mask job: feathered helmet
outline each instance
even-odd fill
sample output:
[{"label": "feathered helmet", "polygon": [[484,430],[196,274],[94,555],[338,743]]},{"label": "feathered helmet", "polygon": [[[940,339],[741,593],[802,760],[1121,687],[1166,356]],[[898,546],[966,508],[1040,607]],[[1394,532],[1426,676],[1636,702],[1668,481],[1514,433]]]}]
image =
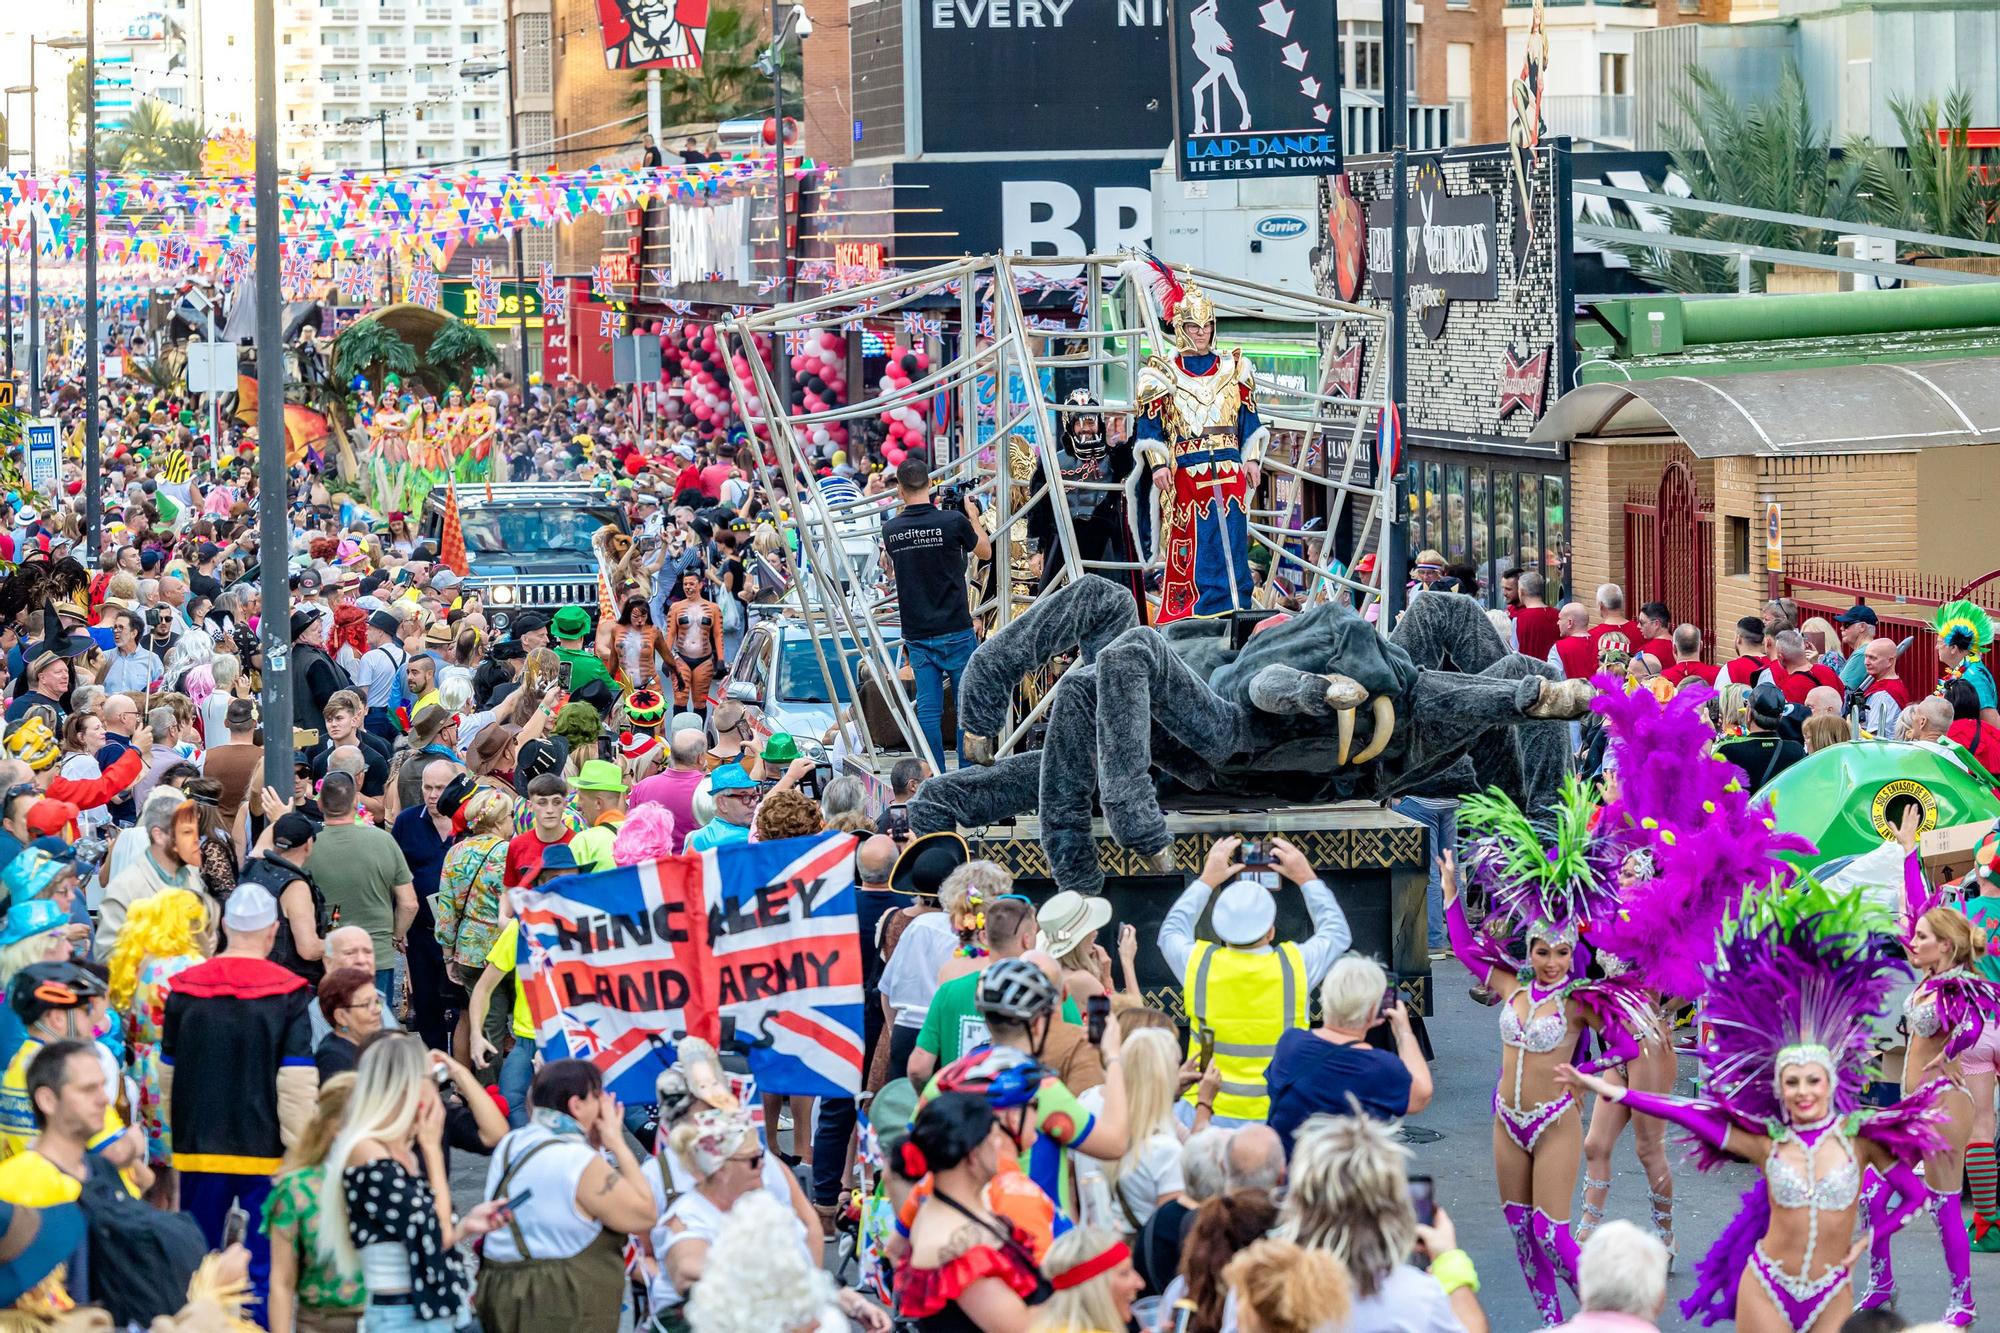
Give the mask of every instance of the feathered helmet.
[{"label": "feathered helmet", "polygon": [[1183,350],[1188,346],[1188,329],[1195,326],[1214,326],[1216,314],[1213,302],[1184,270],[1179,277],[1158,257],[1147,251],[1141,254],[1148,269],[1146,279],[1163,317],[1172,327]]},{"label": "feathered helmet", "polygon": [[1782,1070],[1806,1063],[1828,1073],[1834,1111],[1843,1115],[1858,1108],[1872,1058],[1873,1021],[1884,1011],[1890,992],[1911,976],[1888,912],[1867,902],[1860,890],[1835,891],[1809,878],[1748,896],[1725,928],[1704,1004],[1708,1035],[1703,1050],[1711,1096],[1754,1120],[1781,1120],[1785,1113],[1778,1080]]},{"label": "feathered helmet", "polygon": [[1615,852],[1591,835],[1598,806],[1593,789],[1574,775],[1567,776],[1549,818],[1532,820],[1515,802],[1495,789],[1465,798],[1459,810],[1460,825],[1479,833],[1466,860],[1470,877],[1485,887],[1496,912],[1503,912],[1521,926],[1527,938],[1556,946],[1575,945],[1581,926],[1608,915],[1617,905]]},{"label": "feathered helmet", "polygon": [[1948,602],[1939,608],[1934,626],[1940,645],[1949,645],[1976,661],[1994,639],[1994,625],[1986,610],[1967,600]]}]

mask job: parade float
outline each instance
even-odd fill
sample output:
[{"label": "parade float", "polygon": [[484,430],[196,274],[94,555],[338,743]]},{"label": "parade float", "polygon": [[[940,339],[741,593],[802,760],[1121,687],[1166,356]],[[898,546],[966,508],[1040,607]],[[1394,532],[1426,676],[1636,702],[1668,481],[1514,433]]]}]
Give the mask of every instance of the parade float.
[{"label": "parade float", "polygon": [[352,472],[343,458],[342,473],[359,485],[365,498],[383,511],[421,512],[431,489],[444,483],[493,480],[498,456],[498,418],[486,392],[485,377],[499,362],[487,337],[474,327],[423,305],[397,304],[361,317],[333,339],[333,379],[350,391],[342,409],[352,414]]}]

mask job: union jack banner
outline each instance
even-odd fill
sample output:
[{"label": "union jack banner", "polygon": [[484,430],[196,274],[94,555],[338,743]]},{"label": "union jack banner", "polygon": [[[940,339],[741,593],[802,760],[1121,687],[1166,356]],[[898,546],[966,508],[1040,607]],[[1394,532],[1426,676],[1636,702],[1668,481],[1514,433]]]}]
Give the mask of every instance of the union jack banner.
[{"label": "union jack banner", "polygon": [[481,286],[476,291],[476,320],[481,325],[493,325],[498,323],[501,305],[501,298],[497,287]]},{"label": "union jack banner", "polygon": [[784,343],[787,356],[800,355],[806,351],[809,334],[807,330],[789,330],[784,332]]},{"label": "union jack banner", "polygon": [[435,269],[423,264],[413,265],[406,293],[407,299],[412,303],[436,309],[441,305],[441,276]]},{"label": "union jack banner", "polygon": [[568,320],[570,288],[559,284],[545,298],[544,311],[545,317],[548,321],[559,324],[566,324]]},{"label": "union jack banner", "polygon": [[475,284],[484,285],[494,281],[491,259],[480,258],[472,260],[471,269],[471,279]]},{"label": "union jack banner", "polygon": [[677,314],[684,316],[692,314],[693,304],[690,300],[670,299],[664,302],[667,308]]},{"label": "union jack banner", "polygon": [[554,304],[556,300],[556,292],[562,288],[554,275],[554,264],[544,261],[540,266],[537,290],[542,302],[546,306]]},{"label": "union jack banner", "polygon": [[662,267],[654,267],[647,270],[652,280],[655,290],[662,292],[674,285],[673,276],[670,269]]},{"label": "union jack banner", "polygon": [[363,303],[374,293],[375,275],[372,264],[366,261],[356,261],[346,266],[339,280],[339,289],[344,299],[355,304]]},{"label": "union jack banner", "polygon": [[600,262],[592,269],[592,291],[594,295],[605,296],[614,295],[614,282],[609,263]]},{"label": "union jack banner", "polygon": [[618,329],[617,324],[618,318],[616,313],[610,310],[600,310],[600,319],[599,336],[608,338],[616,336]]},{"label": "union jack banner", "polygon": [[724,1019],[732,1020],[760,1092],[775,1095],[854,1096],[860,1087],[863,994],[850,835],[831,832],[815,837],[740,845],[553,881],[541,889],[512,891],[521,924],[519,970],[542,1059],[584,1058],[602,1069],[607,1090],[628,1103],[652,1101],[657,1075],[673,1058],[671,1044],[684,1033],[719,1043]]}]

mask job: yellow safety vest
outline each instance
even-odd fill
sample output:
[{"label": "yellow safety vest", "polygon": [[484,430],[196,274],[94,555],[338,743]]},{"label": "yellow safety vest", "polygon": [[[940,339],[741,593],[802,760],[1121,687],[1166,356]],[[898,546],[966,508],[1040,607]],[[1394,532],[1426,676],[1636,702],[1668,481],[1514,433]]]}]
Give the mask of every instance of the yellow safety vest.
[{"label": "yellow safety vest", "polygon": [[[1215,1031],[1215,1063],[1222,1079],[1214,1109],[1218,1116],[1258,1121],[1266,1119],[1269,1107],[1266,1074],[1281,1035],[1289,1028],[1307,1026],[1307,973],[1299,946],[1285,941],[1266,952],[1254,953],[1209,942],[1198,942],[1190,955],[1183,984],[1191,1026],[1189,1055],[1199,1055],[1199,1028],[1204,1022]],[[1189,1100],[1198,1097],[1198,1087],[1187,1092]]]}]

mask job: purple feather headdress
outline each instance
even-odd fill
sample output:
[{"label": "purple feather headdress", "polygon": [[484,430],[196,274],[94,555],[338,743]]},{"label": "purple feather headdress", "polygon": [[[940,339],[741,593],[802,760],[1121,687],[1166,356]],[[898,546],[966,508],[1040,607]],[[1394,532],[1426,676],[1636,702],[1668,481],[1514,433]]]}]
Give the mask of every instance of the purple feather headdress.
[{"label": "purple feather headdress", "polygon": [[1650,985],[1667,995],[1692,1000],[1704,994],[1720,926],[1748,891],[1791,873],[1780,852],[1812,852],[1812,844],[1797,835],[1777,832],[1765,805],[1753,805],[1737,768],[1708,752],[1715,735],[1702,710],[1713,691],[1694,685],[1663,702],[1646,690],[1630,690],[1614,676],[1599,676],[1600,693],[1590,706],[1602,716],[1609,736],[1608,754],[1616,772],[1616,796],[1603,806],[1596,833],[1620,854],[1649,852],[1656,874],[1623,890],[1619,910],[1596,919],[1587,937],[1593,947],[1614,953]]},{"label": "purple feather headdress", "polygon": [[1826,1069],[1833,1087],[1832,1106],[1841,1115],[1858,1109],[1872,1056],[1873,1021],[1886,1007],[1890,992],[1913,975],[1887,913],[1868,904],[1857,889],[1837,893],[1807,879],[1748,899],[1726,927],[1703,1006],[1708,1035],[1702,1049],[1709,1095],[1754,1122],[1783,1119],[1776,1077],[1783,1066],[1812,1062]]},{"label": "purple feather headdress", "polygon": [[1572,775],[1564,780],[1557,800],[1545,816],[1533,819],[1498,789],[1465,797],[1458,813],[1459,826],[1479,833],[1467,855],[1469,881],[1486,889],[1495,912],[1527,936],[1558,944],[1574,944],[1581,927],[1611,913],[1618,903],[1612,850],[1592,835],[1598,807],[1594,788]]}]

